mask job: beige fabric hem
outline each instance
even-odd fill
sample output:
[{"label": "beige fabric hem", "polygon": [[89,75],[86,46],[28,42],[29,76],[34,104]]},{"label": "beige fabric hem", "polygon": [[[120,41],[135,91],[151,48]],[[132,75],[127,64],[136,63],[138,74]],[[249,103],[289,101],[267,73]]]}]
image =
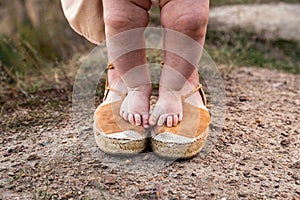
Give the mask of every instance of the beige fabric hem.
[{"label": "beige fabric hem", "polygon": [[61,0],[63,11],[70,25],[76,32],[84,37],[88,40],[93,43],[98,44],[105,40],[105,27],[103,19],[103,7],[102,0]]}]

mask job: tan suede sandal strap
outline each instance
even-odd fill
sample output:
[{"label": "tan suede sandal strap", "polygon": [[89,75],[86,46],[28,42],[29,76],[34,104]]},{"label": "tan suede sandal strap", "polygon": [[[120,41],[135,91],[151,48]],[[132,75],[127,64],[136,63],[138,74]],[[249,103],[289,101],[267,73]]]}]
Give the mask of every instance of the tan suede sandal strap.
[{"label": "tan suede sandal strap", "polygon": [[202,98],[204,105],[205,106],[207,106],[207,101],[206,96],[202,87],[199,89],[199,92]]},{"label": "tan suede sandal strap", "polygon": [[[105,73],[107,73],[106,76],[105,90],[104,93],[103,101],[105,101],[109,92],[110,91],[114,92],[120,96],[123,97],[121,96],[126,96],[126,94],[123,94],[119,91],[109,87],[108,72]],[[107,66],[106,71],[107,69],[107,71],[115,68],[113,64],[111,63],[110,62]]]},{"label": "tan suede sandal strap", "polygon": [[194,89],[187,94],[182,97],[185,99],[189,97],[199,90],[201,87],[202,89],[202,84],[198,84]]},{"label": "tan suede sandal strap", "polygon": [[107,66],[107,69],[114,69],[115,68],[113,64],[111,63],[110,62]]},{"label": "tan suede sandal strap", "polygon": [[107,86],[105,89],[107,91],[111,91],[119,95],[120,96],[124,96],[127,94],[124,94],[119,91],[114,89]]},{"label": "tan suede sandal strap", "polygon": [[204,106],[208,105],[207,104],[207,102],[205,94],[202,87],[202,84],[199,83],[192,91],[187,94],[183,96],[182,97],[183,101],[184,100],[192,95],[196,92],[199,91],[200,94],[202,98]]}]

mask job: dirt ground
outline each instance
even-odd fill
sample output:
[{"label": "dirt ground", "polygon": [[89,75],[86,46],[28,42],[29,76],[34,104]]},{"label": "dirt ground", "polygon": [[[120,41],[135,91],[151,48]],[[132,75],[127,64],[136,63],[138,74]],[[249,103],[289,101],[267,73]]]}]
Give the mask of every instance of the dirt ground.
[{"label": "dirt ground", "polygon": [[300,41],[300,15],[299,11],[300,7],[300,4],[290,4],[281,2],[279,3],[263,4],[241,5],[215,7],[210,10],[210,14],[209,25],[211,29],[222,30],[229,30],[233,28],[238,27],[250,32],[254,32],[258,34],[262,37],[269,39],[274,39],[278,38],[283,39]]},{"label": "dirt ground", "polygon": [[[300,89],[300,76],[265,69],[248,67],[237,69],[224,77],[227,98],[225,123],[223,127],[217,127],[212,124],[208,143],[200,155],[185,161],[168,161],[157,157],[148,150],[140,156],[123,158],[113,157],[103,154],[96,146],[91,128],[83,125],[79,130],[75,129],[71,114],[71,90],[49,90],[42,93],[28,97],[21,97],[13,96],[3,101],[0,125],[0,172],[0,199],[200,199],[300,199]],[[222,134],[213,133],[219,128],[221,128]]]}]

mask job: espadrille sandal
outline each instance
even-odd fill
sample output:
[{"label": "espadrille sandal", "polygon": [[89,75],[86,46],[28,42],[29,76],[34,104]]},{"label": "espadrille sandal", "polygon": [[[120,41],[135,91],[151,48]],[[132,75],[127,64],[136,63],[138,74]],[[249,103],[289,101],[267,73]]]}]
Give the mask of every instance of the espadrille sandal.
[{"label": "espadrille sandal", "polygon": [[197,107],[185,101],[185,99],[189,97],[196,92],[199,91],[205,106],[207,105],[205,94],[200,83],[196,88],[186,95],[182,96],[183,116],[183,120],[177,126],[173,127],[169,127],[165,126],[158,128],[157,132],[151,138],[151,145],[154,152],[160,156],[164,157],[180,159],[184,159],[192,157],[198,154],[201,150],[207,138],[210,121],[210,115],[207,109]]},{"label": "espadrille sandal", "polygon": [[[115,92],[117,94],[121,97],[121,100],[103,105],[99,105],[94,114],[94,133],[97,145],[100,149],[106,153],[110,154],[123,155],[127,155],[136,154],[141,152],[145,149],[147,142],[147,138],[145,129],[141,126],[135,126],[124,120],[119,114],[120,108],[123,101],[127,94],[123,94],[119,91],[113,89],[109,87],[108,77],[106,79],[106,85],[103,102],[106,99],[109,91]],[[114,68],[113,64],[109,64],[107,68],[109,70]]]}]

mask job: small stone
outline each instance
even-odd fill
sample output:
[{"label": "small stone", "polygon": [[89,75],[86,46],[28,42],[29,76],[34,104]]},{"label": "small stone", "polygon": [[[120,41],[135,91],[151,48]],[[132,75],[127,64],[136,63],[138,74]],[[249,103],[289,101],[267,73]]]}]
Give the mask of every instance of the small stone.
[{"label": "small stone", "polygon": [[247,164],[243,161],[240,161],[239,164],[243,166]]},{"label": "small stone", "polygon": [[10,176],[14,176],[14,173],[12,172],[8,172],[9,177]]},{"label": "small stone", "polygon": [[39,143],[40,146],[44,146],[43,147],[48,145],[49,144],[51,143],[49,142],[46,141],[46,142]]},{"label": "small stone", "polygon": [[51,174],[48,178],[49,181],[53,181],[54,179],[54,178]]},{"label": "small stone", "polygon": [[287,132],[282,132],[281,135],[285,136],[283,137],[288,137],[289,135],[289,133]]},{"label": "small stone", "polygon": [[82,132],[86,132],[91,130],[93,129],[89,126],[81,126],[80,128],[79,126],[79,131]]},{"label": "small stone", "polygon": [[149,158],[149,155],[145,155],[142,159],[142,161],[146,161],[149,160],[150,156]]},{"label": "small stone", "polygon": [[283,139],[280,143],[281,145],[286,147],[287,146],[290,144],[290,140],[286,139]]},{"label": "small stone", "polygon": [[289,120],[287,120],[284,122],[288,125],[291,125],[293,123]]},{"label": "small stone", "polygon": [[10,190],[15,188],[16,186],[13,184],[9,185],[7,188]]},{"label": "small stone", "polygon": [[249,178],[251,173],[249,172],[251,171],[247,171],[243,172],[243,175],[248,178]]},{"label": "small stone", "polygon": [[131,160],[128,159],[124,162],[127,164],[131,164]]},{"label": "small stone", "polygon": [[12,153],[13,152],[13,148],[9,147],[7,149],[7,153]]},{"label": "small stone", "polygon": [[109,176],[105,178],[105,184],[115,184],[116,180],[117,179],[113,176]]},{"label": "small stone", "polygon": [[293,167],[297,169],[300,169],[300,162],[299,161],[295,161],[297,162],[293,163]]},{"label": "small stone", "polygon": [[260,117],[256,117],[255,119],[256,123],[261,123],[262,119]]},{"label": "small stone", "polygon": [[71,195],[68,191],[66,194],[65,192],[65,197],[68,198],[70,198]]},{"label": "small stone", "polygon": [[269,185],[265,183],[262,183],[261,186],[267,188],[269,188]]},{"label": "small stone", "polygon": [[10,153],[5,152],[3,155],[3,157],[7,157],[11,155]]},{"label": "small stone", "polygon": [[266,126],[265,124],[261,123],[260,123],[256,126],[263,128],[267,127]]},{"label": "small stone", "polygon": [[295,183],[296,185],[300,185],[300,180],[296,180]]},{"label": "small stone", "polygon": [[29,155],[27,159],[28,161],[40,159],[39,155],[38,157],[37,154],[32,154],[30,155]]},{"label": "small stone", "polygon": [[245,96],[240,96],[239,98],[240,99],[238,100],[242,102],[247,101],[247,97]]},{"label": "small stone", "polygon": [[106,165],[102,165],[101,169],[102,168],[103,169],[107,169],[109,167]]},{"label": "small stone", "polygon": [[94,164],[95,162],[95,160],[92,160],[88,161],[88,164]]},{"label": "small stone", "polygon": [[247,194],[239,192],[238,195],[240,197],[247,197]]},{"label": "small stone", "polygon": [[16,192],[22,192],[24,188],[21,186],[17,187],[16,188]]}]

